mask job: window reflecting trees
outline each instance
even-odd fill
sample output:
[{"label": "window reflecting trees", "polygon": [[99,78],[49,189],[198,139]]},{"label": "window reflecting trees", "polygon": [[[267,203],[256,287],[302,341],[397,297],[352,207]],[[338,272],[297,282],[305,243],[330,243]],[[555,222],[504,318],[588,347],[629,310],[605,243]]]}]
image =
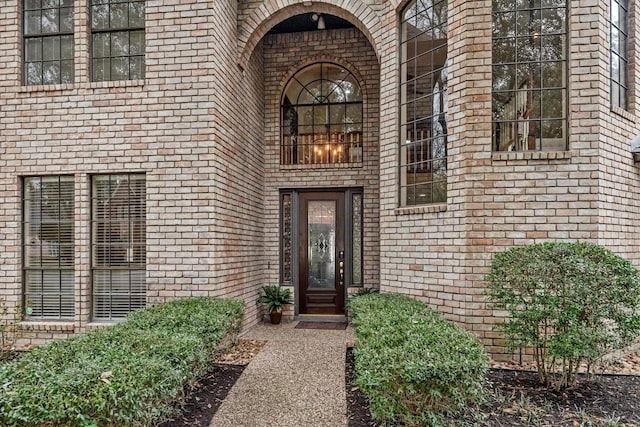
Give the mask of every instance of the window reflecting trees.
[{"label": "window reflecting trees", "polygon": [[145,1],[121,0],[92,0],[91,11],[92,47],[91,52],[92,64],[92,81],[143,79],[145,75]]},{"label": "window reflecting trees", "polygon": [[492,35],[493,43],[492,102],[493,124],[493,146],[496,151],[556,150],[565,150],[567,146],[567,34],[566,26],[567,8],[565,0],[494,0]]},{"label": "window reflecting trees", "polygon": [[74,39],[73,16],[73,0],[23,0],[24,83],[28,85],[73,83],[74,73]]},{"label": "window reflecting trees", "polygon": [[447,66],[447,1],[414,1],[404,10],[402,19],[401,70],[401,89],[400,194],[400,203],[402,206],[446,202],[447,146],[447,105],[448,101],[447,88],[448,71]]},{"label": "window reflecting trees", "polygon": [[610,58],[611,62],[611,104],[620,107],[624,109],[628,109],[628,92],[629,84],[628,80],[629,56],[629,15],[628,0],[611,0],[610,21],[611,40],[610,49],[611,54]]},{"label": "window reflecting trees", "polygon": [[29,319],[72,319],[74,315],[74,190],[74,178],[70,176],[45,176],[24,178],[23,185],[23,249],[24,301],[25,316]]}]

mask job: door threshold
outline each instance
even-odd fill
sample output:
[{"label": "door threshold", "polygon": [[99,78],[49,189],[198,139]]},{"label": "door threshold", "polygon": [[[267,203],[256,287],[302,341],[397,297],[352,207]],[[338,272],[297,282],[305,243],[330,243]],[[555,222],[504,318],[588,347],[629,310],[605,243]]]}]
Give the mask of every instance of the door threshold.
[{"label": "door threshold", "polygon": [[347,321],[346,315],[332,315],[310,314],[300,314],[295,316],[294,320],[312,322],[325,322],[346,323]]}]

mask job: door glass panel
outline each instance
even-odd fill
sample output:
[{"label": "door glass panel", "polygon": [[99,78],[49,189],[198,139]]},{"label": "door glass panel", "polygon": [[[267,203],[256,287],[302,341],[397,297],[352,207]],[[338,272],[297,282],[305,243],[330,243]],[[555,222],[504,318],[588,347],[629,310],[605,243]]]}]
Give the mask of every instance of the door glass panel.
[{"label": "door glass panel", "polygon": [[333,200],[329,201],[308,201],[308,288],[325,289],[335,289],[335,248],[336,226],[336,201]]},{"label": "door glass panel", "polygon": [[362,194],[353,194],[352,199],[352,260],[352,286],[362,286],[363,282],[362,281]]},{"label": "door glass panel", "polygon": [[291,283],[292,279],[292,223],[292,194],[282,194],[282,222],[281,226],[282,240],[282,282]]}]

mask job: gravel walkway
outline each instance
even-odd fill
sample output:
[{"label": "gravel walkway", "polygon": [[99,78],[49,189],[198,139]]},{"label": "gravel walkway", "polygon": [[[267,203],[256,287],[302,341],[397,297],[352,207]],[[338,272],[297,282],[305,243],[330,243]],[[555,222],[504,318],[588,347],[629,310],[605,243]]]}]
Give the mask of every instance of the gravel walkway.
[{"label": "gravel walkway", "polygon": [[211,422],[210,427],[315,426],[346,426],[345,369],[345,352],[346,344],[353,341],[353,333],[350,327],[343,331],[329,330],[294,329],[297,322],[290,322],[279,325],[260,324],[248,330],[241,338],[268,341],[265,346],[245,369],[241,376],[229,393]]}]

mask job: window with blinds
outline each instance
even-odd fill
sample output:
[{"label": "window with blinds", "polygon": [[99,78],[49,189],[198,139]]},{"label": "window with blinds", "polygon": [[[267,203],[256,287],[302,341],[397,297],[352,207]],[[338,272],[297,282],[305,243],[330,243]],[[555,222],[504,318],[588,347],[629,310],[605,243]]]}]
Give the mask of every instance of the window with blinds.
[{"label": "window with blinds", "polygon": [[93,318],[97,320],[106,320],[124,318],[129,312],[146,306],[146,285],[145,281],[146,259],[146,207],[145,174],[124,174],[93,176],[92,181],[91,260],[92,274]]},{"label": "window with blinds", "polygon": [[24,285],[24,307],[25,317],[30,320],[40,320],[73,319],[74,313],[74,178],[70,176],[24,177],[23,184],[23,263]]}]

